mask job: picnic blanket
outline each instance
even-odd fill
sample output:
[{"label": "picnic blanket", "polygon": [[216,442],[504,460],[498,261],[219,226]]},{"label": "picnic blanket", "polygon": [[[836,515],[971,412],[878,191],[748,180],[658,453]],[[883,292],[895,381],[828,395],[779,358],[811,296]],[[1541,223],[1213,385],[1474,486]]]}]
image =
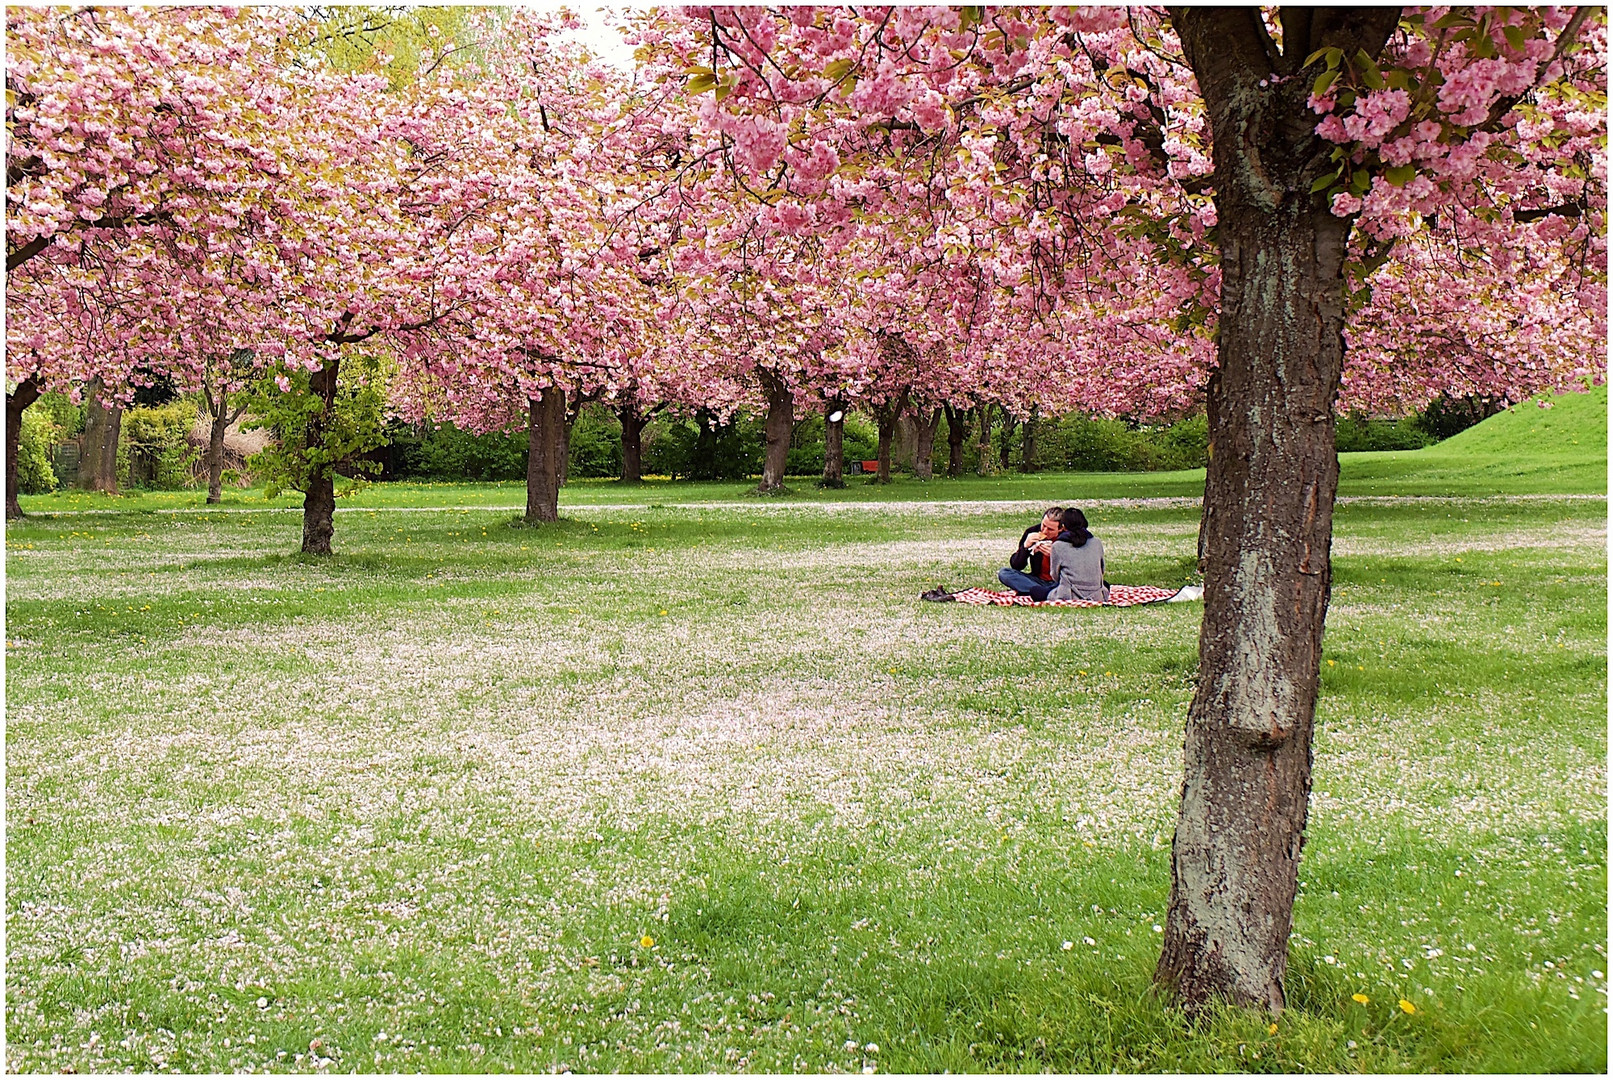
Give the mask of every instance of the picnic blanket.
[{"label": "picnic blanket", "polygon": [[1110,599],[1106,602],[1075,599],[1040,601],[1009,591],[996,591],[980,588],[971,588],[952,594],[956,602],[973,605],[1078,607],[1085,608],[1105,606],[1125,607],[1170,600],[1183,590],[1148,586],[1111,585]]}]

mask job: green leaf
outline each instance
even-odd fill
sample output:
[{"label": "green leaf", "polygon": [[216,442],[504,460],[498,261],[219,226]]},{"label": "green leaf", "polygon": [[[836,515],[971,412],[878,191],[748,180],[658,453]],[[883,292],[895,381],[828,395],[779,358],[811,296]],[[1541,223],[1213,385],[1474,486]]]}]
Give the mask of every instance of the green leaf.
[{"label": "green leaf", "polygon": [[1371,185],[1371,179],[1368,171],[1362,170],[1353,174],[1350,180],[1349,188],[1352,193],[1358,196],[1365,195]]},{"label": "green leaf", "polygon": [[1417,168],[1412,165],[1400,165],[1387,168],[1384,173],[1385,178],[1392,186],[1402,187],[1417,175]]},{"label": "green leaf", "polygon": [[1474,53],[1482,59],[1493,59],[1498,55],[1498,51],[1488,34],[1476,36],[1471,46]]},{"label": "green leaf", "polygon": [[833,83],[838,83],[850,73],[855,66],[855,61],[849,58],[841,58],[830,62],[825,68],[823,76]]},{"label": "green leaf", "polygon": [[698,74],[690,77],[688,87],[690,92],[696,94],[703,93],[714,88],[718,81],[714,75],[708,74]]},{"label": "green leaf", "polygon": [[1515,50],[1521,52],[1525,50],[1526,39],[1524,31],[1521,27],[1509,25],[1503,28],[1503,33],[1510,46]]},{"label": "green leaf", "polygon": [[1313,84],[1313,94],[1319,97],[1327,93],[1337,80],[1340,74],[1339,69],[1329,69],[1319,75]]},{"label": "green leaf", "polygon": [[981,6],[963,6],[960,11],[960,30],[968,30],[982,21],[985,8]]},{"label": "green leaf", "polygon": [[1335,69],[1343,56],[1341,50],[1335,47],[1325,47],[1315,51],[1306,58],[1303,66],[1307,67],[1326,57],[1326,67]]},{"label": "green leaf", "polygon": [[1314,194],[1322,191],[1331,186],[1338,178],[1339,173],[1335,171],[1318,178],[1310,187],[1310,193]]},{"label": "green leaf", "polygon": [[1383,89],[1385,85],[1384,79],[1376,64],[1372,60],[1363,50],[1358,50],[1356,62],[1361,71],[1361,82],[1369,89],[1376,90]]},{"label": "green leaf", "polygon": [[1439,19],[1432,25],[1435,30],[1443,30],[1459,26],[1473,26],[1473,19],[1457,11],[1452,11]]}]

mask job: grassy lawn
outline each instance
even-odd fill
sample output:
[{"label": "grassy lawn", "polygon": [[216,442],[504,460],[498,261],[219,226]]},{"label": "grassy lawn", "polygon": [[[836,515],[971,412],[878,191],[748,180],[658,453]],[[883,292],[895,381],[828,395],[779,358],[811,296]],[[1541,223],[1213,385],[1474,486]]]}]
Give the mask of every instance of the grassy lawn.
[{"label": "grassy lawn", "polygon": [[338,518],[334,559],[295,557],[298,521],[284,512],[47,514],[71,499],[23,501],[37,516],[7,526],[7,1068],[19,1071],[449,1070],[1600,1071],[1606,1070],[1606,511],[1605,494],[1605,425],[1599,488],[1591,465],[1549,469],[1568,428],[1511,449],[1453,448],[1373,478],[1346,461],[1346,493],[1405,491],[1443,499],[1356,498],[1339,506],[1312,813],[1290,969],[1290,1008],[1276,1025],[1234,1009],[1190,1028],[1151,994],[1201,604],[1098,610],[977,609],[915,601],[923,588],[989,583],[1031,515],[1015,504],[1085,500],[1116,582],[1174,584],[1190,580],[1198,515],[1192,475],[984,479],[744,501],[735,485],[567,488],[565,521],[539,530],[511,525],[519,488],[369,488]]}]

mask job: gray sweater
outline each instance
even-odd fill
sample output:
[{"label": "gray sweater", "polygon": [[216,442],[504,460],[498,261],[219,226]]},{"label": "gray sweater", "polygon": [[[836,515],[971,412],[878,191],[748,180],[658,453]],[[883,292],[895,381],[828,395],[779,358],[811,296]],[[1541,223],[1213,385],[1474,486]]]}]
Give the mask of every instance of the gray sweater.
[{"label": "gray sweater", "polygon": [[1108,601],[1109,589],[1104,583],[1104,562],[1102,541],[1091,535],[1083,546],[1078,547],[1068,541],[1063,534],[1051,547],[1051,574],[1056,586],[1048,596],[1048,600],[1073,600]]}]

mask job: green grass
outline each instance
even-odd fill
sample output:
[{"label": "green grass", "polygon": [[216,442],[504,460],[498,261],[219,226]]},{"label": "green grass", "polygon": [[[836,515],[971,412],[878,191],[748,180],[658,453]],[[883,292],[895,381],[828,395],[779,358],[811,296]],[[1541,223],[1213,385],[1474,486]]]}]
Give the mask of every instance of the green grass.
[{"label": "green grass", "polygon": [[[512,525],[518,490],[482,488],[486,505],[403,514],[379,505],[340,515],[335,558],[296,556],[297,518],[281,511],[37,516],[7,526],[7,1067],[16,1070],[598,1071],[1589,1071],[1606,1069],[1606,500],[1552,497],[1544,471],[1500,480],[1519,498],[1474,498],[1458,477],[1440,500],[1355,499],[1339,506],[1309,831],[1282,1019],[1228,1009],[1191,1026],[1148,990],[1166,895],[1184,710],[1193,688],[1199,604],[1096,611],[975,609],[915,601],[932,584],[988,584],[1027,516],[993,501],[1067,501],[1066,478],[959,482],[967,507],[839,507],[683,487],[684,504],[568,488],[567,520],[547,528]],[[1190,581],[1197,509],[1184,503],[1088,506],[1118,582]],[[1179,477],[1099,477],[1094,489],[1134,497],[1178,494]],[[439,489],[373,489],[396,507]]]},{"label": "green grass", "polygon": [[[1557,493],[1607,493],[1607,386],[1551,398],[1551,410],[1525,402],[1435,446],[1420,450],[1341,454],[1340,495],[1491,495],[1547,491]],[[1202,498],[1205,470],[1143,474],[1063,473],[946,478],[923,482],[899,473],[889,485],[874,484],[870,478],[848,477],[844,490],[820,490],[811,477],[791,477],[787,495],[758,498],[749,483],[648,480],[634,486],[611,480],[575,480],[562,490],[561,506],[576,507],[628,504],[645,506],[757,500],[792,504],[1007,500],[1053,503],[1112,498]],[[398,482],[360,485],[338,503],[344,509],[439,507],[525,507],[523,483],[464,484]],[[205,491],[130,492],[119,497],[66,489],[49,495],[21,497],[21,506],[29,513],[76,511],[120,512],[205,509]],[[221,510],[300,508],[301,496],[291,491],[267,501],[261,489],[233,489],[225,491]]]}]

